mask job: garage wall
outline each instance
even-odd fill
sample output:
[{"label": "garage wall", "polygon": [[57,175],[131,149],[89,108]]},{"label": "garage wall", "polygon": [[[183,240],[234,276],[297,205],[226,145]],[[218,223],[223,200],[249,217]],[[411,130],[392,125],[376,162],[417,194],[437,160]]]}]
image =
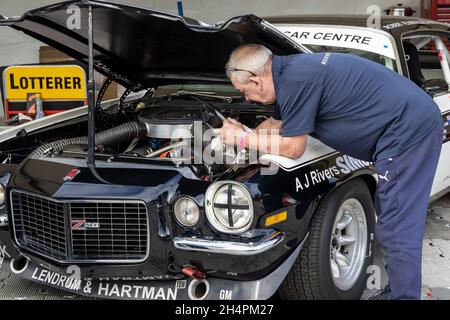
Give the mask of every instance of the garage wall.
[{"label": "garage wall", "polygon": [[[394,1],[384,0],[324,0],[320,1],[314,0],[249,0],[245,1],[239,0],[183,0],[184,15],[210,23],[215,23],[236,15],[251,13],[262,16],[269,15],[304,14],[321,14],[325,13],[340,14],[365,13],[368,6],[375,4],[379,5],[383,10],[397,4],[398,0]],[[16,31],[3,28],[0,33],[0,67],[15,64],[38,63],[38,55],[39,43]],[[11,17],[12,16],[22,15],[24,11],[58,2],[62,0],[0,0],[0,14]],[[116,2],[151,8],[174,13],[178,13],[176,0],[121,0]],[[412,7],[419,12],[420,0],[402,0],[403,5]],[[3,107],[0,101],[0,117],[2,117]]]}]

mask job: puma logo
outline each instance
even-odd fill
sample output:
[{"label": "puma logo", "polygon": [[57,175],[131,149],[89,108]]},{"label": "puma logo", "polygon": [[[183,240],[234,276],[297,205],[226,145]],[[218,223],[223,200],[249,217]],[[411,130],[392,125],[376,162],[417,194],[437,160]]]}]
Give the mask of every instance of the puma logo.
[{"label": "puma logo", "polygon": [[378,174],[379,179],[384,179],[387,183],[389,181],[388,178],[388,172],[390,171],[386,171],[385,175],[383,176],[379,174],[379,176]]}]

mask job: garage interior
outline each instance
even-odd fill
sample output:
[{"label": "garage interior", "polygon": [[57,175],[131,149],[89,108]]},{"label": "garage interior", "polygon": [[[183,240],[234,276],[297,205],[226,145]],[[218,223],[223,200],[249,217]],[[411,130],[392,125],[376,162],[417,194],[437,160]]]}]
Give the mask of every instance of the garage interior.
[{"label": "garage interior", "polygon": [[[175,0],[121,0],[116,2],[170,12],[176,14],[180,13],[180,3],[184,15],[196,19],[212,24],[234,16],[249,13],[253,13],[259,16],[273,16],[303,14],[366,14],[368,6],[377,5],[383,10],[398,5],[399,1],[379,0],[326,0],[322,1],[300,0],[283,0],[279,1],[257,0],[240,1],[234,0],[227,1],[211,0],[184,0],[180,2]],[[423,243],[423,264],[422,300],[450,300],[450,193],[441,198],[431,202],[429,206],[425,237]],[[15,31],[9,30],[0,32],[0,67],[15,65],[53,63],[70,61],[70,58],[56,50]],[[85,297],[75,295],[28,281],[11,274],[0,273],[0,300],[22,300],[89,299]],[[60,2],[48,0],[24,0],[20,1],[0,1],[0,14],[9,17],[20,15],[29,9]],[[419,0],[403,0],[403,6],[412,8],[416,17],[423,16],[423,3]],[[125,90],[115,83],[107,91],[104,100],[118,98]],[[0,101],[0,131],[7,128],[5,120],[3,101]],[[383,273],[383,253],[375,247],[376,256],[375,261]],[[360,299],[369,299],[376,290],[367,289]],[[101,84],[105,78],[98,75],[95,82]],[[443,22],[450,22],[450,15],[447,21],[445,17],[439,19]],[[442,1],[442,3],[448,2],[450,9],[450,1]],[[428,4],[432,1],[423,1]]]}]

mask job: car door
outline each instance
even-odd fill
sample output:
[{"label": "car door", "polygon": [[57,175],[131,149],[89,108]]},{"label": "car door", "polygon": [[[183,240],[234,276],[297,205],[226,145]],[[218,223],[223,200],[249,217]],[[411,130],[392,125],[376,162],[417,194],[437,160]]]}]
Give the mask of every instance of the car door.
[{"label": "car door", "polygon": [[445,130],[443,133],[443,146],[431,194],[431,198],[436,198],[450,189],[450,184],[450,92],[448,87],[450,84],[450,71],[449,64],[450,56],[447,47],[450,34],[443,32],[437,32],[427,31],[425,32],[415,32],[402,35],[402,44],[404,52],[404,56],[408,69],[406,75],[414,82],[433,97],[433,99],[439,107],[445,124]]}]

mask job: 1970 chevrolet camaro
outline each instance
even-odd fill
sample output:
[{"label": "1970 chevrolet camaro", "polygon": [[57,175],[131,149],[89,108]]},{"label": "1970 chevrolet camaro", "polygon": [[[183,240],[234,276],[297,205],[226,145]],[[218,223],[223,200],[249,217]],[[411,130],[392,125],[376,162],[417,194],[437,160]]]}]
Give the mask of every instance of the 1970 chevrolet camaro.
[{"label": "1970 chevrolet camaro", "polygon": [[[247,103],[224,76],[224,66],[231,50],[244,43],[261,43],[280,55],[323,50],[351,51],[373,59],[413,79],[414,71],[407,72],[414,50],[407,59],[397,37],[419,49],[433,40],[441,59],[422,63],[444,68],[445,81],[449,75],[447,60],[448,53],[438,35],[448,33],[448,28],[436,23],[413,20],[391,21],[381,30],[345,26],[301,25],[302,21],[270,19],[277,27],[253,15],[240,16],[214,26],[170,14],[106,2],[85,0],[66,2],[30,11],[18,18],[1,18],[0,24],[23,32],[90,66],[100,73],[108,78],[93,102],[93,82],[89,81],[90,106],[67,111],[12,128],[0,133],[0,270],[71,292],[97,297],[129,299],[266,299],[277,293],[284,299],[359,299],[364,290],[373,256],[375,215],[373,201],[378,179],[371,164],[342,154],[311,138],[305,154],[299,160],[266,154],[251,159],[250,155],[225,147],[213,137],[205,137],[208,129],[221,127],[223,116],[236,118],[251,129],[272,115],[273,107]],[[449,122],[449,96],[447,83],[424,78],[420,86],[447,104],[442,109],[444,120]],[[448,142],[445,145],[432,196],[441,195],[449,187]],[[102,102],[103,94],[113,80],[127,89],[119,100]],[[82,28],[69,27],[66,19],[78,9]],[[210,162],[202,158],[203,153],[234,160]],[[173,139],[177,131],[195,133],[181,139]],[[408,33],[396,35],[390,31],[407,29]],[[192,153],[181,152],[192,145]],[[444,143],[450,139],[444,132]]]}]

